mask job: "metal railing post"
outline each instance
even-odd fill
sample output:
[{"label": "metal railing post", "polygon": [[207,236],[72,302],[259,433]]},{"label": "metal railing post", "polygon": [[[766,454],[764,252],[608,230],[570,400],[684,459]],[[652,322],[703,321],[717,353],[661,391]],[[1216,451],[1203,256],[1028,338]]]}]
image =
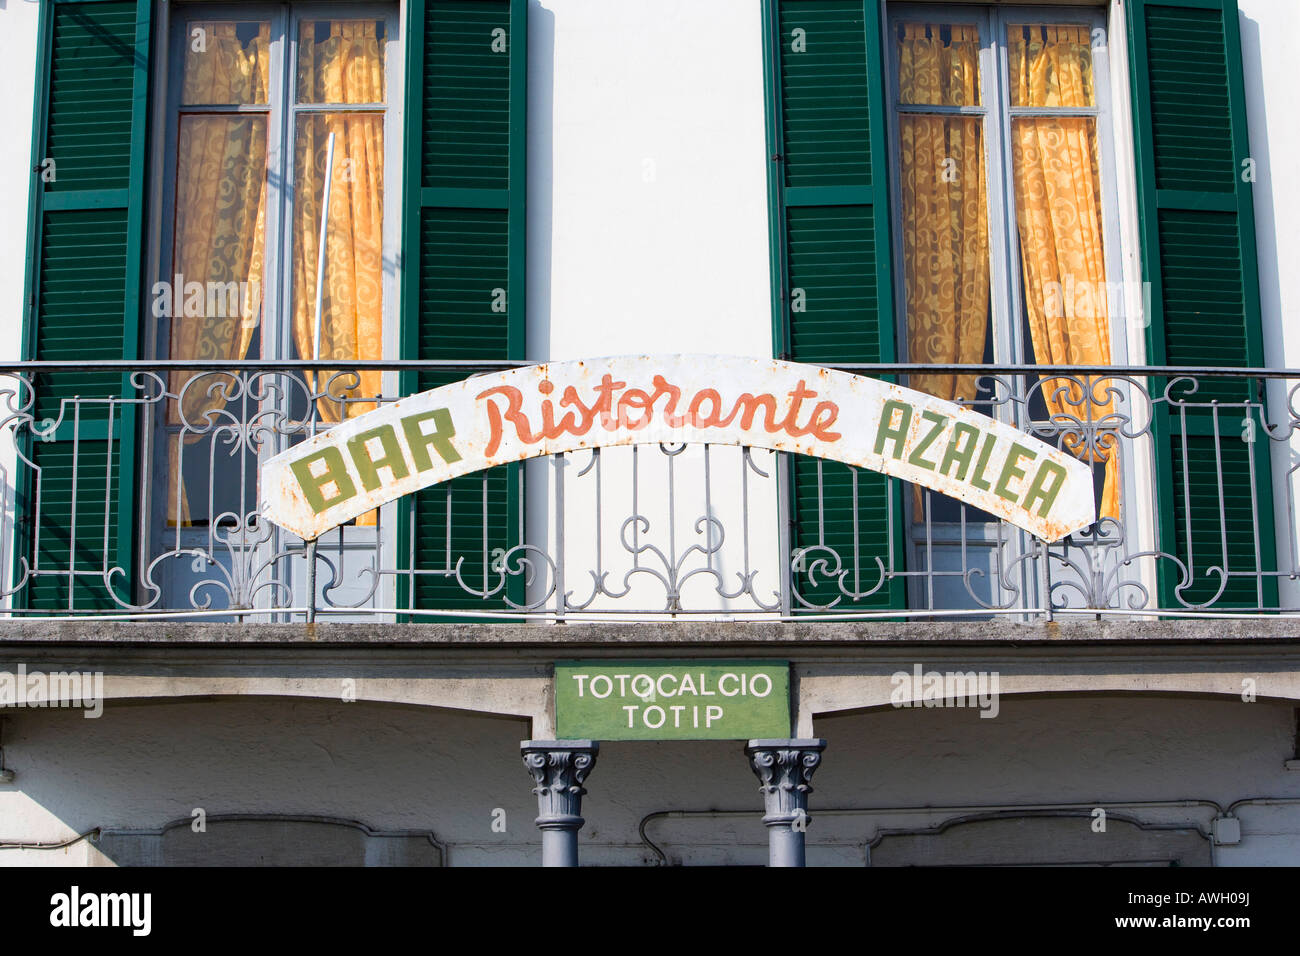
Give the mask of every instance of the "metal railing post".
[{"label": "metal railing post", "polygon": [[783,618],[792,615],[792,546],[791,521],[789,501],[790,490],[789,473],[789,454],[778,453],[776,465],[778,510],[779,585],[780,589],[780,613]]},{"label": "metal railing post", "polygon": [[1039,557],[1039,598],[1044,612],[1044,620],[1051,622],[1054,618],[1052,602],[1048,544],[1043,539],[1034,538]]},{"label": "metal railing post", "polygon": [[313,537],[305,542],[305,552],[307,563],[307,581],[308,603],[306,611],[306,621],[314,624],[316,617],[316,562],[318,539]]},{"label": "metal railing post", "polygon": [[556,616],[557,623],[563,623],[566,608],[565,579],[565,517],[564,468],[567,463],[564,454],[560,453],[553,457],[555,473],[556,528],[555,532],[556,550],[555,562]]}]

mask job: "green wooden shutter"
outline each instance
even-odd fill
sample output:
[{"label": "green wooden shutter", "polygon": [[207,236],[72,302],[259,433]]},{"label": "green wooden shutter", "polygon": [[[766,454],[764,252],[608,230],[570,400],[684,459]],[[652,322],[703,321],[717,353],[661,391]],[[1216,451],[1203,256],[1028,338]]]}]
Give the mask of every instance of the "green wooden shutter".
[{"label": "green wooden shutter", "polygon": [[[74,361],[92,368],[98,360],[137,359],[150,27],[149,0],[52,1],[42,4],[36,94],[25,355],[34,360]],[[77,370],[38,374],[33,415],[38,430],[53,439],[32,441],[21,452],[31,464],[23,473],[19,548],[36,572],[23,591],[29,608],[52,611],[112,608],[131,600],[134,572],[135,406],[105,400],[131,394],[122,372]]]},{"label": "green wooden shutter", "polygon": [[[878,0],[765,0],[765,50],[775,353],[791,361],[828,364],[895,361],[894,317],[890,261],[885,94]],[[838,553],[848,589],[863,591],[879,579],[876,560],[891,568],[900,568],[902,556],[900,482],[890,495],[886,478],[878,473],[800,456],[791,456],[793,547],[825,546]],[[840,600],[838,610],[902,608],[905,598],[901,578],[895,578],[870,597],[859,601]],[[811,585],[808,576],[795,570],[796,590],[811,603],[825,607],[840,591],[834,581]],[[855,586],[852,570],[855,558],[861,573]],[[856,515],[852,496],[857,487]]]},{"label": "green wooden shutter", "polygon": [[[1146,338],[1151,364],[1261,367],[1263,359],[1251,184],[1242,176],[1249,151],[1236,0],[1131,0],[1128,6],[1143,274],[1151,284],[1151,320]],[[1268,444],[1253,411],[1254,429],[1244,426],[1245,402],[1263,402],[1258,380],[1202,379],[1185,415],[1163,407],[1154,422],[1158,474],[1159,548],[1194,567],[1193,586],[1177,591],[1183,573],[1169,560],[1161,560],[1161,599],[1165,608],[1213,601],[1213,607],[1264,607],[1277,605],[1276,579],[1255,577],[1276,567]],[[1230,573],[1226,588],[1216,601],[1221,581],[1205,569],[1225,565]],[[1168,381],[1156,380],[1153,387],[1161,393]]]},{"label": "green wooden shutter", "polygon": [[[403,292],[403,356],[412,359],[513,361],[524,357],[526,116],[526,0],[412,0],[408,3],[404,229],[403,249],[408,250]],[[500,580],[491,563],[519,541],[521,466],[509,465],[455,479],[412,496],[399,536],[399,549],[414,570],[454,567],[463,558],[462,578],[469,588],[495,587]],[[501,594],[489,602],[467,593],[455,579],[422,573],[398,595],[403,605],[424,609],[484,610],[504,606]],[[403,391],[419,391],[465,378],[473,369],[406,375]],[[520,599],[522,578],[510,578],[511,598]]]}]

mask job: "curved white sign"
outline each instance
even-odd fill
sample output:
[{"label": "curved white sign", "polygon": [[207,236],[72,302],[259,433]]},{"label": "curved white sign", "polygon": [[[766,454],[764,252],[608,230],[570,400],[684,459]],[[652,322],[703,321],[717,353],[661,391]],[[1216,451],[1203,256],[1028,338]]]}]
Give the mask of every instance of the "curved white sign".
[{"label": "curved white sign", "polygon": [[1091,467],[1069,454],[988,417],[918,391],[843,372],[774,360],[688,354],[660,356],[627,356],[536,365],[478,376],[402,399],[335,426],[268,461],[262,469],[263,513],[269,520],[305,538],[313,538],[380,505],[442,481],[504,463],[587,448],[646,443],[699,443],[744,445],[835,460],[915,482],[995,514],[1045,540],[1054,541],[1096,520]]}]

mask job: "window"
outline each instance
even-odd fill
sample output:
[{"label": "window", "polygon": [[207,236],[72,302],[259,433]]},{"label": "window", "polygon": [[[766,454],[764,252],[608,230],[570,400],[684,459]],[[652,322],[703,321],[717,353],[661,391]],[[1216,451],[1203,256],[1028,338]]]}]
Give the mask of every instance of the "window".
[{"label": "window", "polygon": [[[391,249],[386,259],[385,173],[389,79],[390,14],[374,16],[375,7],[354,7],[319,16],[310,11],[227,19],[199,12],[179,17],[173,26],[175,63],[166,183],[172,215],[164,220],[163,248],[170,252],[170,268],[154,290],[159,357],[213,361],[256,359],[315,359],[372,360],[394,356]],[[248,416],[226,406],[263,400],[247,393],[260,385],[248,377],[172,372],[170,390],[177,394],[164,424],[167,465],[166,525],[170,527],[242,522],[256,508],[254,463],[237,452],[276,452],[235,433]],[[371,408],[380,390],[379,372],[364,372],[355,378],[307,377],[318,397],[313,411],[297,393],[284,411],[323,427]]]},{"label": "window", "polygon": [[[1106,231],[1115,227],[1114,177],[1110,160],[1106,46],[1101,14],[1086,10],[1034,11],[899,7],[890,19],[896,185],[896,247],[901,328],[909,362],[937,364],[1006,364],[1103,366],[1113,364],[1108,277],[1119,272]],[[1064,379],[1030,384],[1027,413],[1040,423],[1056,413],[1101,419],[1115,410]],[[1097,471],[1100,516],[1120,519],[1120,470],[1117,449],[1066,443]],[[978,395],[976,376],[916,375],[909,385],[948,400],[975,403],[984,414],[997,415],[988,386]],[[955,521],[964,509],[966,521],[992,519],[941,495],[922,495],[918,487],[913,494],[913,523]]]},{"label": "window", "polygon": [[[172,21],[169,106],[161,249],[170,266],[154,289],[155,355],[218,362],[253,359],[372,360],[397,357],[395,243],[400,217],[388,197],[401,195],[388,163],[394,78],[396,11],[382,4],[240,8],[237,18],[220,8],[188,8]],[[204,548],[213,535],[238,538],[245,549],[272,544],[276,533],[258,523],[257,474],[259,462],[329,425],[372,409],[385,388],[381,371],[310,372],[296,380],[273,371],[233,373],[220,370],[176,370],[169,375],[170,401],[156,428],[155,473],[167,478],[156,486],[152,505],[158,554]],[[378,511],[333,535],[339,547],[372,555],[378,541]],[[178,600],[194,582],[183,561],[170,561],[166,577]]]},{"label": "window", "polygon": [[[1249,159],[1236,0],[1129,0],[1108,19],[1097,4],[1018,6],[863,0],[764,0],[775,352],[782,358],[823,364],[919,362],[1076,365],[1173,364],[1246,367],[1263,364],[1256,278]],[[912,376],[911,386],[963,401],[1065,447],[1092,465],[1099,512],[1112,518],[1043,554],[1019,532],[935,493],[917,494],[897,482],[791,455],[788,465],[794,611],[1044,606],[1047,600],[1116,606],[1265,606],[1275,599],[1268,442],[1239,438],[1262,407],[1250,381],[1203,381],[1193,397],[1165,395],[1169,379],[1139,379],[1130,392],[1081,394],[1066,381],[1027,373],[997,395],[974,393],[975,381],[936,372]],[[1117,416],[1115,432],[1095,429],[1092,448],[1052,421],[1064,405],[1072,418]],[[1131,169],[1138,220],[1120,231],[1116,169]],[[1141,322],[1123,322],[1116,298],[1130,303],[1142,301]],[[1112,86],[1131,90],[1131,113],[1109,103]],[[1123,279],[1144,285],[1126,296]]]},{"label": "window", "polygon": [[[49,0],[38,58],[25,356],[74,364],[35,376],[31,415],[41,434],[21,464],[18,599],[45,610],[295,606],[304,596],[302,549],[256,519],[256,464],[285,444],[365,410],[378,394],[393,396],[464,376],[445,369],[319,378],[270,370],[236,378],[224,364],[259,358],[273,364],[300,357],[414,359],[495,361],[524,358],[527,0],[412,0],[408,27],[395,2],[160,4],[148,0]],[[474,569],[486,535],[490,549],[508,547],[519,521],[517,480],[498,469],[404,503],[337,536],[332,545],[357,551],[351,566],[322,538],[321,605],[432,608],[485,604],[467,589],[500,584]],[[203,388],[164,372],[160,381],[177,398],[161,399],[150,361],[186,357],[214,364]],[[332,184],[324,243],[320,244],[324,182]],[[132,375],[95,366],[102,360],[134,363]]]},{"label": "window", "polygon": [[[1109,143],[1109,86],[1106,35],[1102,13],[1084,8],[993,8],[890,4],[887,36],[893,180],[893,226],[900,346],[906,360],[918,364],[999,364],[1104,366],[1112,364],[1112,333],[1121,338],[1122,326],[1112,329],[1108,277],[1120,271],[1106,232],[1115,230],[1114,174]],[[915,568],[949,576],[937,599],[945,606],[1006,603],[1017,590],[1007,572],[1030,546],[1026,538],[978,509],[913,485],[904,502],[910,517],[909,563]],[[908,385],[1024,427],[1066,418],[1102,420],[1115,412],[1115,400],[1099,401],[1071,380],[1019,377],[1013,403],[977,375],[911,375]],[[1121,475],[1118,443],[1070,435],[1064,445],[1094,467],[1099,516],[1121,521]],[[972,567],[981,569],[974,579],[954,574]]]}]

